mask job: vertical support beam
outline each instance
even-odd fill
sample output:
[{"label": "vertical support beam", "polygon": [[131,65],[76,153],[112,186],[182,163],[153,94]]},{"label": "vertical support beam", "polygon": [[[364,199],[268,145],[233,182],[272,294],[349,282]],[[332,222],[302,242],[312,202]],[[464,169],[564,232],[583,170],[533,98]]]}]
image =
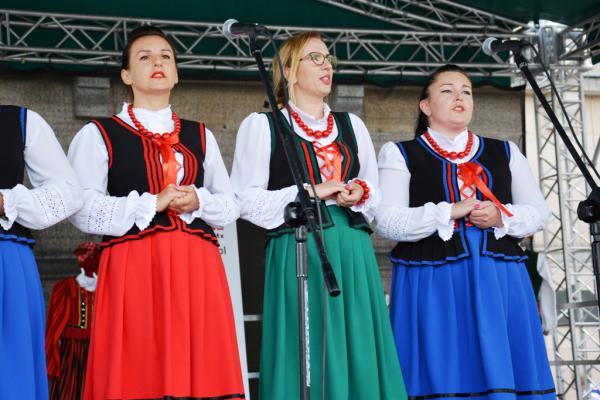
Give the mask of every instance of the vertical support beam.
[{"label": "vertical support beam", "polygon": [[[587,197],[588,187],[577,167],[537,100],[535,104],[538,141],[538,158],[541,187],[552,213],[544,234],[543,250],[551,267],[558,301],[558,329],[553,339],[554,355],[552,362],[554,370],[558,394],[563,398],[585,398],[591,390],[599,384],[598,357],[600,350],[598,313],[595,300],[596,292],[591,257],[589,226],[577,219],[577,210],[578,203]],[[576,135],[585,147],[584,116],[583,67],[576,65],[572,68],[556,67],[550,71],[566,109],[566,116],[561,110],[556,97],[551,94],[549,81],[542,77],[540,85],[562,124],[567,127],[567,117],[571,120]]]}]

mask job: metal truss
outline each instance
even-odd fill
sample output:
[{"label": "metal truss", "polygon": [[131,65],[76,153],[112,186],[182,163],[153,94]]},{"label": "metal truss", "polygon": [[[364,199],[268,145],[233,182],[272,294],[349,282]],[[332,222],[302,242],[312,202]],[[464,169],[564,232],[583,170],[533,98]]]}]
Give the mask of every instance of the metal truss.
[{"label": "metal truss", "polygon": [[560,33],[563,43],[565,43],[564,50],[560,56],[561,59],[565,59],[595,57],[600,56],[600,12],[586,20],[565,29]]},{"label": "metal truss", "polygon": [[[221,24],[200,22],[159,20],[21,11],[0,9],[0,61],[116,67],[120,65],[120,52],[127,38],[127,32],[138,25],[151,23],[160,27],[170,35],[178,48],[179,68],[186,70],[253,72],[257,70],[246,39],[242,38],[230,40],[223,36]],[[427,75],[436,68],[447,63],[454,63],[463,67],[473,76],[498,76],[509,77],[514,74],[512,66],[508,63],[484,62],[478,61],[481,55],[481,45],[486,35],[478,31],[398,30],[391,31],[275,26],[270,26],[276,45],[294,33],[316,29],[320,31],[331,52],[337,55],[340,61],[338,73],[351,75],[382,76],[420,76]],[[498,37],[527,37],[526,33],[500,33],[494,33]],[[266,56],[273,54],[266,40],[263,49]]]},{"label": "metal truss", "polygon": [[[587,399],[592,389],[600,387],[600,324],[597,307],[595,281],[592,265],[589,226],[578,220],[576,210],[579,203],[587,197],[587,184],[538,101],[535,99],[539,171],[541,188],[553,213],[544,232],[544,252],[551,268],[558,301],[558,329],[553,339],[554,359],[550,361],[554,370],[557,393],[561,399]],[[571,120],[577,137],[586,147],[583,122],[584,118],[583,68],[576,66],[570,68],[552,69],[551,74],[565,105],[567,115],[563,114],[555,97],[551,94],[548,79],[540,78],[541,87],[563,125],[567,126],[567,117]]]},{"label": "metal truss", "polygon": [[518,21],[503,17],[471,7],[446,0],[427,0],[423,1],[415,0],[317,0],[324,3],[332,5],[412,30],[423,31],[440,29],[482,32],[487,35],[498,34],[509,34],[529,29],[527,22]]}]

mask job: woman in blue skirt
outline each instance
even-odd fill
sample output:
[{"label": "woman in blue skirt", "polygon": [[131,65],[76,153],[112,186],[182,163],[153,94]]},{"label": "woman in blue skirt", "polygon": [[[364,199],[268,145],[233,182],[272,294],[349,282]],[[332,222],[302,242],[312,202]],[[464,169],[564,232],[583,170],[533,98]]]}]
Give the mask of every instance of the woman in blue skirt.
[{"label": "woman in blue skirt", "polygon": [[[48,399],[44,343],[45,323],[45,311],[43,294],[38,271],[32,249],[34,241],[29,229],[44,229],[64,219],[75,212],[81,205],[77,180],[50,126],[36,113],[21,107],[0,105],[0,126],[2,142],[0,149],[0,399]],[[34,189],[23,186],[25,170]]]},{"label": "woman in blue skirt", "polygon": [[533,293],[518,240],[542,229],[549,215],[549,211],[528,166],[527,161],[514,143],[486,138],[477,135],[468,130],[473,110],[472,84],[465,72],[457,66],[447,65],[437,70],[429,79],[422,92],[415,138],[405,142],[384,144],[379,157],[380,184],[382,202],[376,216],[379,234],[399,242],[390,253],[393,264],[391,320],[409,399],[550,399],[556,397]]}]

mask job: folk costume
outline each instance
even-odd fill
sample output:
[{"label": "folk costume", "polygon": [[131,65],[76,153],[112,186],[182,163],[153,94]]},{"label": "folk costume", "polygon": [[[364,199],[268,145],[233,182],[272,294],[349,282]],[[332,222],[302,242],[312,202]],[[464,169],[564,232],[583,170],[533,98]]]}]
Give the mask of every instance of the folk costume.
[{"label": "folk costume", "polygon": [[[399,241],[390,254],[393,265],[392,290],[390,312],[400,361],[410,399],[446,398],[485,399],[550,399],[556,397],[533,292],[523,260],[525,256],[517,240],[542,229],[549,214],[547,207],[524,157],[513,143],[481,137],[465,130],[452,140],[430,129],[412,141],[385,144],[380,153],[379,161],[382,204],[377,214],[378,232],[384,237]],[[502,227],[486,229],[477,228],[466,219],[451,220],[451,204],[471,196],[494,202],[502,214]]]},{"label": "folk costume", "polygon": [[[35,242],[30,229],[43,229],[55,224],[73,214],[81,205],[79,183],[66,157],[51,128],[39,114],[21,107],[11,106],[0,106],[0,125],[2,129],[2,145],[0,149],[0,191],[4,204],[4,215],[0,217],[0,399],[48,399],[48,392],[44,348],[45,310],[43,293],[39,275],[32,248]],[[22,184],[26,171],[33,189],[29,189]]]},{"label": "folk costume", "polygon": [[[84,232],[104,235],[89,357],[84,392],[84,399],[243,398],[244,394],[229,290],[213,226],[224,226],[234,221],[240,215],[214,135],[199,122],[178,119],[169,107],[156,111],[134,108],[126,104],[118,115],[96,120],[84,126],[74,139],[68,155],[84,186],[84,207],[71,221]],[[156,212],[157,196],[169,183],[194,186],[200,206],[196,211],[179,215],[170,211]]]},{"label": "folk costume", "polygon": [[75,251],[81,271],[77,276],[68,277],[57,282],[54,286],[51,294],[47,320],[46,337],[46,348],[47,370],[51,383],[50,400],[78,400],[82,398],[85,375],[86,370],[93,313],[94,296],[97,282],[97,273],[99,262],[99,246],[92,242],[80,244]]},{"label": "folk costume", "polygon": [[[345,113],[334,113],[324,104],[324,118],[317,119],[290,103],[296,144],[305,174],[305,182],[319,183],[334,178],[344,182],[359,178],[368,189],[368,196],[350,208],[339,207],[334,200],[322,201],[324,243],[341,290],[341,296],[332,298],[325,294],[322,273],[315,246],[310,233],[308,240],[308,299],[311,387],[311,399],[321,399],[323,313],[326,309],[326,327],[325,391],[327,399],[403,399],[405,395],[383,293],[379,270],[369,236],[369,224],[378,203],[377,183],[378,179],[374,149],[366,127],[356,115]],[[265,291],[264,297],[262,346],[260,368],[260,399],[299,399],[299,361],[297,319],[297,302],[294,231],[284,224],[283,212],[286,205],[296,199],[297,191],[286,163],[281,142],[275,133],[270,113],[253,113],[242,122],[238,134],[232,172],[232,183],[241,206],[241,217],[267,230]],[[288,109],[281,109],[281,116],[288,122]]]}]

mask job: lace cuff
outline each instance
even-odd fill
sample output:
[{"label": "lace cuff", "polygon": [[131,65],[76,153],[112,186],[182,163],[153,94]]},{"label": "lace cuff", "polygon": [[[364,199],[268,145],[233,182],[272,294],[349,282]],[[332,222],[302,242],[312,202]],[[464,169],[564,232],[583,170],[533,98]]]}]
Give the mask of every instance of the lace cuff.
[{"label": "lace cuff", "polygon": [[243,217],[249,221],[266,229],[272,229],[277,227],[284,223],[284,207],[295,199],[298,193],[297,186],[290,186],[285,188],[274,191],[270,191],[262,189],[253,191],[251,201],[249,195],[239,199],[242,207]]},{"label": "lace cuff", "polygon": [[39,187],[31,191],[43,210],[47,221],[47,226],[51,226],[67,217],[67,211],[61,195],[57,190],[51,187]]},{"label": "lace cuff", "polygon": [[135,210],[135,225],[141,230],[146,229],[154,217],[156,213],[157,200],[157,196],[149,193],[143,193],[139,198]]},{"label": "lace cuff", "polygon": [[195,192],[199,203],[199,207],[195,210],[190,212],[184,213],[179,215],[180,219],[184,221],[186,224],[190,224],[194,219],[201,217],[204,206],[206,202],[210,196],[210,192],[204,188],[198,188],[194,186]]},{"label": "lace cuff", "polygon": [[0,219],[0,225],[4,230],[9,230],[12,226],[17,217],[18,213],[16,204],[13,194],[11,190],[0,190],[0,194],[2,194],[3,199],[4,215]]},{"label": "lace cuff", "polygon": [[92,202],[88,216],[87,223],[87,232],[97,234],[107,234],[111,232],[113,218],[117,207],[118,200],[117,198],[103,195],[97,195],[92,200]]},{"label": "lace cuff", "polygon": [[513,208],[511,204],[504,204],[505,208],[513,215],[513,217],[509,217],[502,212],[500,212],[502,221],[502,227],[494,227],[494,235],[497,240],[507,235],[513,218],[515,217],[513,213]]},{"label": "lace cuff", "polygon": [[425,204],[426,213],[431,213],[435,221],[437,231],[440,238],[444,241],[448,241],[452,237],[454,229],[454,221],[451,217],[451,212],[452,204],[445,202],[441,202],[437,204],[431,203]]},{"label": "lace cuff", "polygon": [[379,235],[388,239],[399,241],[406,241],[408,236],[408,228],[409,222],[414,211],[414,208],[406,208],[402,209],[397,207],[392,207],[385,210],[379,215],[378,215],[376,228]]}]

